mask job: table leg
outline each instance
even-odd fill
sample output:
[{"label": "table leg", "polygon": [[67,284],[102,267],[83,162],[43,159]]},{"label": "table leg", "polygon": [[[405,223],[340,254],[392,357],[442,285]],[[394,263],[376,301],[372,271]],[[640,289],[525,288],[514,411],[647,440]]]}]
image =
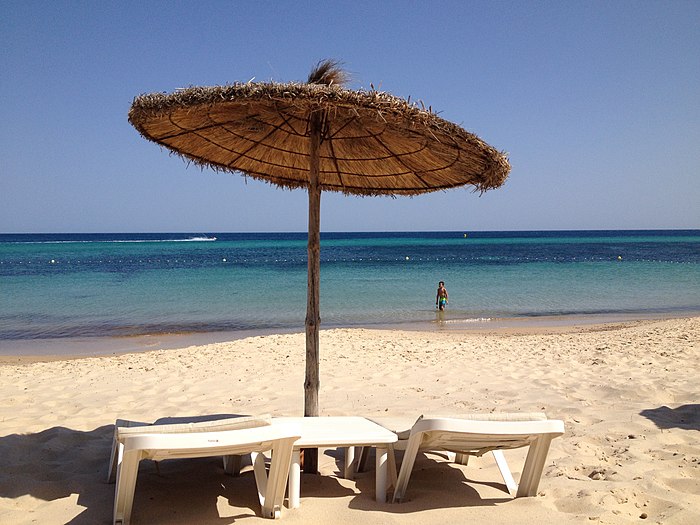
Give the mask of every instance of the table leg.
[{"label": "table leg", "polygon": [[300,449],[294,448],[292,454],[292,458],[289,475],[288,486],[288,507],[291,509],[300,507],[300,475],[301,469],[300,465],[301,461],[301,454]]},{"label": "table leg", "polygon": [[241,471],[242,457],[241,455],[228,455],[223,457],[224,470],[226,474],[234,476],[239,476]]},{"label": "table leg", "polygon": [[388,449],[385,447],[376,446],[376,499],[377,503],[386,503],[387,476],[387,471]]},{"label": "table leg", "polygon": [[349,446],[345,448],[345,453],[344,478],[350,480],[354,479],[354,470],[355,450],[355,446]]}]

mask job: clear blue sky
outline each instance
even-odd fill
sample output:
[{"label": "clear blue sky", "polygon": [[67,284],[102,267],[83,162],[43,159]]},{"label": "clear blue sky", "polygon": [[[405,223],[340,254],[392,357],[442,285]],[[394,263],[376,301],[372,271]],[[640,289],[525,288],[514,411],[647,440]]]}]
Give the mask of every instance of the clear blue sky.
[{"label": "clear blue sky", "polygon": [[306,231],[308,198],[303,190],[287,191],[233,174],[217,173],[190,166],[142,137],[128,124],[127,115],[133,97],[143,93],[251,80],[303,81],[319,58],[339,58],[352,74],[351,88],[374,86],[397,95],[420,100],[511,156],[512,172],[504,187],[479,195],[465,188],[412,198],[357,198],[328,193],[322,195],[322,231],[700,228],[700,1],[415,2],[360,0],[342,2],[308,1],[169,2],[3,1],[0,22],[0,232]]}]

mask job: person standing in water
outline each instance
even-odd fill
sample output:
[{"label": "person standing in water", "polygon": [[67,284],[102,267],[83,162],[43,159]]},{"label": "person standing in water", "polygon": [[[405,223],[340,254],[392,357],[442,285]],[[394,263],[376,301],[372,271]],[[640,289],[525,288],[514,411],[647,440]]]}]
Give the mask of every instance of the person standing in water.
[{"label": "person standing in water", "polygon": [[443,281],[440,281],[438,286],[436,300],[436,305],[441,311],[445,309],[445,307],[448,303],[448,293],[446,289]]}]

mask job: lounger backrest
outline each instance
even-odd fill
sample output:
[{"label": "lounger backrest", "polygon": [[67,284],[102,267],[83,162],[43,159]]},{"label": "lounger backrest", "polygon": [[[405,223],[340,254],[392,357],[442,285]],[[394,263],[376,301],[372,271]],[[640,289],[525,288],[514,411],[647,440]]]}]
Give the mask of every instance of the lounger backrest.
[{"label": "lounger backrest", "polygon": [[405,417],[388,417],[368,418],[372,421],[390,430],[395,433],[400,441],[408,440],[412,429],[415,424],[425,418],[429,419],[446,417],[460,419],[475,421],[539,421],[547,419],[546,413],[538,412],[536,413],[478,413],[452,414],[448,416],[442,415],[421,415],[417,420]]},{"label": "lounger backrest", "polygon": [[261,416],[247,416],[206,421],[172,424],[160,424],[133,426],[121,426],[117,423],[117,438],[121,439],[125,437],[132,436],[157,433],[162,434],[187,433],[200,432],[213,432],[254,428],[263,426],[270,425],[272,420],[270,415],[265,415]]},{"label": "lounger backrest", "polygon": [[416,422],[411,431],[411,440],[415,434],[420,440],[420,448],[424,450],[441,450],[471,454],[479,456],[491,450],[520,448],[529,445],[540,436],[546,434],[555,437],[562,434],[564,430],[563,422],[544,418],[533,418],[512,420],[502,419],[481,420],[476,419],[458,418],[425,418]]},{"label": "lounger backrest", "polygon": [[528,413],[501,413],[496,412],[492,413],[477,413],[442,416],[443,417],[449,417],[459,419],[478,421],[531,421],[546,420],[547,418],[546,414],[542,412]]}]

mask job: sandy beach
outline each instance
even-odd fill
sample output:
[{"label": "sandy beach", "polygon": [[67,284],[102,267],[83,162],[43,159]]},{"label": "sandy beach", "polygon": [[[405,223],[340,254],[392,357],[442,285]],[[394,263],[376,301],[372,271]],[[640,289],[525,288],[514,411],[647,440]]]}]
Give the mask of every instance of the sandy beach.
[{"label": "sandy beach", "polygon": [[[698,374],[700,359],[700,317],[672,320],[651,320],[589,326],[459,332],[338,329],[321,331],[321,415],[456,415],[477,412],[546,412],[550,418],[564,420],[567,432],[552,443],[537,497],[511,500],[489,454],[460,467],[435,454],[419,458],[404,503],[379,505],[374,500],[374,472],[360,473],[354,482],[340,478],[341,454],[327,449],[320,456],[321,476],[303,475],[300,509],[283,508],[282,523],[436,524],[441,523],[700,523],[700,400]],[[115,418],[152,421],[161,417],[212,414],[303,415],[304,334],[255,336],[231,342],[110,356],[36,361],[7,357],[0,362],[0,524],[110,524],[115,486],[105,483]],[[132,518],[134,524],[179,523],[215,524],[261,523],[252,471],[235,478],[225,476],[217,459],[162,462],[158,471],[152,462],[142,462]],[[517,480],[524,457],[522,449],[505,453]]]}]

